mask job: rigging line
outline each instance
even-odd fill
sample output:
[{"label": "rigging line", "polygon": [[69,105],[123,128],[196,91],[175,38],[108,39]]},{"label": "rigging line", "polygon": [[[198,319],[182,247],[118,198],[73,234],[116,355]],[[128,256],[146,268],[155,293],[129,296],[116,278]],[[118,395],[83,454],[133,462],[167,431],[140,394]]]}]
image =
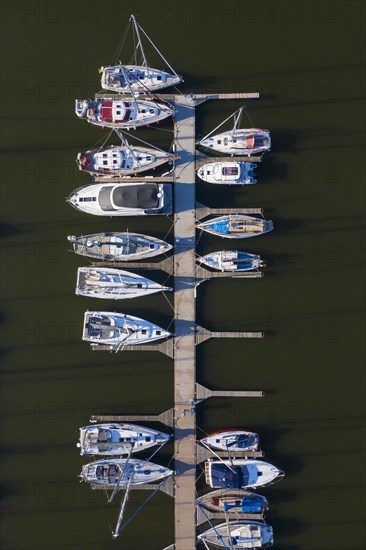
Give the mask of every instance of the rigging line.
[{"label": "rigging line", "polygon": [[246,109],[246,107],[244,107],[244,110],[245,114],[247,117],[249,121],[253,128],[254,126],[254,124]]},{"label": "rigging line", "polygon": [[174,134],[174,130],[170,130],[154,126],[152,126],[148,125],[149,129],[153,129],[161,131],[163,131],[167,132],[172,133]]},{"label": "rigging line", "polygon": [[198,507],[205,517],[207,521],[208,522],[215,533],[217,538],[220,540],[226,550],[230,550],[231,549],[227,547],[222,537],[218,532],[216,528],[216,526],[214,526],[208,515],[203,507],[198,504]]},{"label": "rigging line", "polygon": [[117,63],[119,58],[125,42],[127,37],[128,32],[131,25],[131,21],[129,21],[127,25],[119,43],[115,52],[114,56],[112,60],[112,65],[118,64]]},{"label": "rigging line", "polygon": [[[163,295],[166,300],[171,308],[174,313],[174,307],[169,300],[165,292],[162,292]],[[169,277],[168,275],[167,280]]]},{"label": "rigging line", "polygon": [[241,110],[239,109],[236,111],[228,117],[221,123],[217,126],[208,134],[203,138],[199,141],[202,141],[206,139],[211,135],[218,129],[223,125],[230,119],[236,115]]},{"label": "rigging line", "polygon": [[207,436],[209,435],[207,432],[197,425],[195,425],[196,429],[200,431]]},{"label": "rigging line", "polygon": [[159,54],[163,60],[174,74],[178,79],[179,77],[177,73],[176,73],[172,67],[164,57],[146,33],[140,25],[137,25],[138,27],[143,33],[146,37],[150,43]]},{"label": "rigging line", "polygon": [[196,479],[195,485],[196,483],[197,485],[197,483],[200,479],[205,473],[204,469],[198,476]]},{"label": "rigging line", "polygon": [[233,466],[231,466],[225,463],[222,457],[221,457],[212,449],[205,443],[202,441],[201,440],[201,445],[202,445],[217,458],[229,469],[234,473],[235,473]]},{"label": "rigging line", "polygon": [[169,440],[167,440],[163,442],[152,454],[147,460],[147,461],[151,461],[152,459],[160,450]]},{"label": "rigging line", "polygon": [[[97,493],[97,498],[96,498],[98,505],[102,512],[111,531],[111,533],[113,533],[113,529],[111,524],[109,520],[105,510],[101,503],[100,498],[100,497]],[[108,495],[107,491],[105,487],[103,487],[104,490],[107,494]]]},{"label": "rigging line", "polygon": [[[156,150],[161,152],[165,153],[167,152],[163,150],[154,145],[147,142],[140,138],[139,138],[133,134],[129,133],[128,135],[134,139]],[[121,130],[118,131],[123,135],[125,133]]]},{"label": "rigging line", "polygon": [[132,516],[128,519],[126,523],[121,527],[120,532],[122,532],[127,526],[136,516],[142,509],[163,486],[171,476],[169,476],[158,485],[151,495],[149,495]]}]

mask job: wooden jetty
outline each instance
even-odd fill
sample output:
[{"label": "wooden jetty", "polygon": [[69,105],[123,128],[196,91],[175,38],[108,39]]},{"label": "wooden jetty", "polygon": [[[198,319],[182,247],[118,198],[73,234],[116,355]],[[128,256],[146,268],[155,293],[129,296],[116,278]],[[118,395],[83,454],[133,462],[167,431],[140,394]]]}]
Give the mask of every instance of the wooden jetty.
[{"label": "wooden jetty", "polygon": [[[263,392],[229,392],[210,390],[196,383],[196,345],[212,337],[262,337],[263,333],[244,333],[212,332],[196,325],[196,285],[208,275],[197,268],[195,252],[196,236],[196,221],[217,211],[196,203],[195,194],[196,165],[195,132],[195,107],[208,99],[231,99],[256,98],[259,94],[189,94],[188,96],[176,95],[172,97],[176,108],[175,119],[175,151],[178,156],[175,167],[174,202],[174,286],[175,290],[174,311],[175,320],[174,375],[174,398],[175,486],[174,495],[175,517],[175,543],[168,549],[181,550],[193,550],[196,546],[196,469],[197,463],[196,404],[210,397],[229,396],[241,397],[245,396],[261,397]],[[249,213],[261,213],[258,209],[244,209]],[[225,213],[233,211],[225,208]],[[222,213],[222,208],[217,213]]]},{"label": "wooden jetty", "polygon": [[219,157],[212,157],[207,155],[200,151],[196,151],[196,162],[195,160],[197,170],[204,165],[208,163],[231,162],[235,161],[238,162],[245,162],[258,163],[262,162],[262,156],[243,156],[245,157],[238,156],[232,157],[234,156],[227,157],[223,156]]},{"label": "wooden jetty", "polygon": [[[123,347],[120,351],[159,351],[174,358],[174,408],[159,415],[93,416],[90,421],[112,421],[161,422],[174,429],[174,444],[175,478],[166,491],[174,496],[175,518],[175,542],[163,550],[194,550],[196,546],[196,528],[203,520],[196,509],[196,466],[207,457],[207,450],[197,444],[196,423],[196,405],[211,397],[239,397],[260,398],[265,394],[261,391],[211,390],[196,382],[196,346],[210,338],[263,338],[263,332],[228,332],[210,331],[196,324],[196,286],[206,279],[229,276],[247,278],[261,277],[262,273],[258,271],[245,273],[214,273],[198,265],[195,251],[196,239],[196,222],[212,214],[240,213],[262,215],[262,210],[257,208],[240,208],[235,210],[226,208],[212,209],[196,202],[195,194],[196,168],[206,162],[212,162],[213,158],[196,151],[195,124],[195,108],[204,101],[228,99],[254,99],[260,96],[256,93],[212,94],[187,94],[163,94],[162,99],[175,103],[174,130],[175,152],[177,156],[174,173],[174,256],[158,262],[114,262],[109,264],[97,262],[92,265],[109,265],[122,268],[151,269],[160,269],[174,276],[174,337],[158,344]],[[245,161],[260,162],[262,157],[241,157]],[[96,94],[100,98],[112,98],[111,94]],[[261,450],[244,456],[262,456]],[[108,346],[94,346],[95,350],[108,349]],[[153,484],[138,488],[155,489]]]}]

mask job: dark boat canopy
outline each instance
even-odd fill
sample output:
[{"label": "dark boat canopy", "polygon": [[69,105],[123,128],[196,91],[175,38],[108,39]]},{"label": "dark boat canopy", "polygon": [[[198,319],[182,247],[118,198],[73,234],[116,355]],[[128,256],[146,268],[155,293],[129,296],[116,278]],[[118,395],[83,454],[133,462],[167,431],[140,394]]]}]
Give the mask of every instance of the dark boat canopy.
[{"label": "dark boat canopy", "polygon": [[249,474],[246,466],[232,466],[230,469],[225,463],[211,463],[211,470],[212,486],[222,488],[240,488],[247,485],[249,478]]}]

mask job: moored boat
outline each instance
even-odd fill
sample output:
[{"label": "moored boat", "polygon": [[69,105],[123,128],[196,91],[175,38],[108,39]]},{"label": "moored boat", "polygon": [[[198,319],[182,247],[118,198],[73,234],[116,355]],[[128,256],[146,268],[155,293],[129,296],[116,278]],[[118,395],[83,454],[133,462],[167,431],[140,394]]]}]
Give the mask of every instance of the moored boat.
[{"label": "moored boat", "polygon": [[224,490],[221,489],[212,491],[203,495],[196,500],[197,505],[204,508],[209,511],[216,513],[224,512],[228,514],[257,514],[262,513],[268,510],[268,500],[263,496],[243,489],[229,490]]},{"label": "moored boat", "polygon": [[258,269],[265,266],[265,262],[261,260],[260,256],[240,251],[228,250],[213,252],[201,257],[198,259],[199,263],[204,264],[213,269],[230,272],[235,271],[248,271]]},{"label": "moored boat", "polygon": [[227,214],[229,215],[220,216],[197,224],[197,228],[218,236],[231,239],[239,239],[252,237],[264,234],[271,231],[273,229],[273,225],[272,221],[243,214]]},{"label": "moored boat", "polygon": [[273,545],[273,530],[271,526],[263,522],[246,520],[239,521],[230,521],[214,526],[198,536],[198,540],[204,541],[207,544],[212,544],[218,547],[227,549],[232,548],[244,550],[248,550],[254,548],[267,548]]},{"label": "moored boat", "polygon": [[[101,67],[100,72],[102,73],[101,82],[102,88],[120,93],[125,93],[138,92],[142,90],[156,91],[171,86],[175,86],[184,80],[180,77],[169,64],[143,29],[137,22],[135,17],[131,15],[129,23],[133,30],[135,35],[133,39],[134,49],[134,64],[123,65],[121,64],[111,66]],[[148,40],[150,44],[155,50],[170,70],[170,72],[150,67],[146,57],[140,31]],[[129,27],[125,33],[126,37]]]},{"label": "moored boat", "polygon": [[197,173],[198,177],[204,181],[210,183],[217,184],[236,185],[255,184],[257,181],[254,176],[254,169],[256,165],[250,162],[213,162],[211,163],[207,163],[200,167]]},{"label": "moored boat", "polygon": [[134,316],[118,313],[98,311],[86,311],[84,315],[84,322],[82,339],[93,344],[108,346],[110,350],[117,351],[127,345],[137,345],[155,341],[165,338],[169,338],[171,333],[152,323]]},{"label": "moored boat", "polygon": [[120,98],[115,97],[105,98],[101,98],[95,97],[94,100],[75,100],[75,112],[79,118],[86,119],[88,123],[106,128],[130,129],[152,124],[160,121],[168,117],[173,115],[175,111],[172,105],[162,100],[152,99],[136,99],[132,97]]},{"label": "moored boat", "polygon": [[150,147],[122,145],[118,146],[111,146],[100,148],[91,149],[84,152],[80,152],[77,157],[77,164],[80,170],[97,176],[107,178],[110,176],[121,177],[140,173],[144,171],[154,169],[164,163],[176,160],[176,155]]},{"label": "moored boat", "polygon": [[258,434],[240,429],[232,429],[230,430],[222,430],[214,433],[200,440],[200,443],[211,448],[230,452],[251,451],[257,451],[259,447],[259,439]]},{"label": "moored boat", "polygon": [[126,271],[120,269],[110,268],[82,267],[78,269],[77,277],[76,294],[93,298],[114,299],[124,299],[138,297],[164,291],[168,291],[172,290],[171,288],[161,285],[145,277]]},{"label": "moored boat", "polygon": [[74,252],[81,255],[95,259],[110,261],[132,261],[150,258],[168,252],[173,248],[172,245],[154,237],[136,233],[122,232],[107,232],[75,237],[77,236],[68,236],[68,240],[72,243]]},{"label": "moored boat", "polygon": [[127,455],[145,450],[157,445],[162,445],[171,439],[168,434],[147,427],[134,424],[124,423],[107,423],[105,424],[95,424],[79,428],[79,442],[77,445],[80,449],[80,455]]},{"label": "moored boat", "polygon": [[169,184],[164,184],[137,182],[132,184],[107,182],[102,184],[96,184],[83,187],[76,189],[66,200],[76,209],[91,214],[101,216],[135,216],[164,214],[169,215],[172,209],[172,192]]},{"label": "moored boat", "polygon": [[153,483],[174,474],[172,470],[154,463],[140,459],[126,458],[112,458],[104,460],[100,460],[84,465],[80,476],[85,482],[89,483],[93,486],[101,486],[107,489],[113,488],[118,484],[118,489],[125,489],[127,485],[131,486],[148,483]]},{"label": "moored boat", "polygon": [[[242,107],[224,121],[210,133],[197,143],[207,149],[233,155],[238,155],[249,156],[260,155],[269,150],[271,146],[271,140],[270,133],[267,129],[253,128],[239,128],[243,107]],[[232,129],[218,134],[211,135],[230,118],[234,116],[234,124]]]},{"label": "moored boat", "polygon": [[237,459],[228,460],[226,459],[220,460],[212,459],[208,459],[205,464],[205,469],[206,483],[213,488],[237,489],[244,488],[251,488],[264,487],[277,481],[284,476],[283,472],[271,464],[262,460],[252,459]]}]

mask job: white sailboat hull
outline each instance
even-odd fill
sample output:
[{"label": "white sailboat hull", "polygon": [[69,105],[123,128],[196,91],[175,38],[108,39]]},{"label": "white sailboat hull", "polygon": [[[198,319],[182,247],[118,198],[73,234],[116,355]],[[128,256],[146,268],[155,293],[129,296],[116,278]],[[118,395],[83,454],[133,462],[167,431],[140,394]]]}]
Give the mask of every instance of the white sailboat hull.
[{"label": "white sailboat hull", "polygon": [[261,154],[271,149],[271,144],[270,131],[256,128],[250,128],[248,129],[237,129],[220,133],[206,138],[200,141],[199,144],[209,150],[212,150],[232,155],[236,155],[251,156]]},{"label": "white sailboat hull", "polygon": [[118,313],[99,311],[86,311],[84,315],[84,323],[82,339],[93,344],[109,346],[110,349],[119,349],[127,345],[138,345],[147,343],[170,337],[171,333],[152,323],[134,316]]},{"label": "white sailboat hull", "polygon": [[92,425],[79,428],[79,441],[80,455],[101,455],[105,456],[122,455],[126,455],[139,452],[155,446],[164,444],[170,439],[169,435],[147,427],[134,424],[122,423],[108,423],[104,424]]},{"label": "white sailboat hull", "polygon": [[111,146],[106,148],[92,149],[84,152],[80,152],[77,157],[77,165],[81,171],[107,178],[111,176],[117,177],[121,177],[139,173],[156,168],[164,163],[173,161],[178,157],[167,152],[147,147],[133,146]]},{"label": "white sailboat hull", "polygon": [[263,522],[246,520],[240,521],[230,521],[217,525],[198,536],[198,540],[204,541],[209,544],[212,544],[218,547],[227,549],[232,548],[244,550],[267,548],[273,545],[273,530],[271,526]]},{"label": "white sailboat hull", "polygon": [[[150,92],[177,85],[183,80],[182,77],[160,70],[140,65],[116,65],[116,66],[101,67],[102,76],[101,83],[102,88],[108,90],[116,92],[129,94],[131,91],[135,92],[150,91]],[[127,84],[125,76],[129,77]]]},{"label": "white sailboat hull", "polygon": [[95,99],[94,101],[84,100],[76,100],[75,105],[75,111],[78,117],[85,119],[90,123],[104,128],[123,129],[130,129],[152,124],[162,120],[173,115],[175,111],[173,105],[162,101],[143,100],[131,98],[115,99],[110,98],[106,99]]},{"label": "white sailboat hull", "polygon": [[86,482],[95,487],[103,487],[107,489],[113,489],[122,474],[122,479],[118,484],[120,490],[125,489],[128,483],[132,486],[137,485],[156,482],[161,480],[174,474],[172,470],[144,460],[136,459],[111,458],[106,460],[100,460],[84,465],[80,476]]},{"label": "white sailboat hull", "polygon": [[207,437],[200,440],[200,442],[209,447],[215,449],[229,452],[254,451],[258,450],[259,446],[259,436],[255,433],[242,430],[230,430],[228,431],[222,431],[212,434]]},{"label": "white sailboat hull", "polygon": [[76,290],[75,294],[92,298],[111,299],[117,300],[122,299],[129,299],[148,295],[159,292],[172,290],[171,288],[163,286],[151,280],[133,273],[119,269],[111,268],[82,267],[78,269]]}]

